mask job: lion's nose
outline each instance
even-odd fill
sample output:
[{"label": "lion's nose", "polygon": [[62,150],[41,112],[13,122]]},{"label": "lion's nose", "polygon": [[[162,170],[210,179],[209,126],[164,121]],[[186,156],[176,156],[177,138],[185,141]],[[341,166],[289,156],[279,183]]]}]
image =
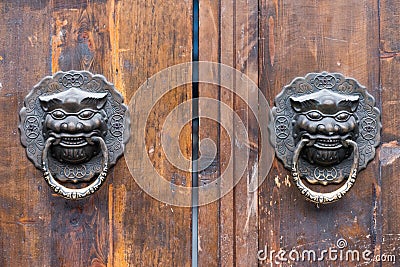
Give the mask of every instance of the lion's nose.
[{"label": "lion's nose", "polygon": [[323,124],[319,124],[317,127],[318,132],[321,133],[328,135],[334,135],[339,129],[340,128],[336,125],[330,122]]},{"label": "lion's nose", "polygon": [[74,133],[82,130],[84,126],[81,122],[75,122],[71,121],[67,123],[67,122],[61,124],[61,130],[65,132]]}]

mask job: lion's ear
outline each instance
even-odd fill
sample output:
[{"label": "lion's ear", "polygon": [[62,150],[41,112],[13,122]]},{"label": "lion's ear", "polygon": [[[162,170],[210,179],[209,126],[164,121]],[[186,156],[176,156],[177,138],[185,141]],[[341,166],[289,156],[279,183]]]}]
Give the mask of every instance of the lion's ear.
[{"label": "lion's ear", "polygon": [[61,100],[56,98],[52,98],[48,96],[40,96],[39,99],[42,109],[46,112],[50,109],[55,105],[58,105],[62,103],[62,101]]},{"label": "lion's ear", "polygon": [[317,105],[319,102],[313,99],[305,99],[293,97],[290,97],[290,100],[292,108],[297,112],[302,112],[315,109]]},{"label": "lion's ear", "polygon": [[355,112],[357,109],[359,102],[359,96],[348,96],[347,99],[339,101],[338,106],[339,107],[347,109],[352,112]]},{"label": "lion's ear", "polygon": [[81,104],[85,104],[87,105],[94,106],[98,109],[102,109],[106,103],[107,101],[107,93],[96,93],[100,96],[98,97],[88,97],[84,98],[81,102]]}]

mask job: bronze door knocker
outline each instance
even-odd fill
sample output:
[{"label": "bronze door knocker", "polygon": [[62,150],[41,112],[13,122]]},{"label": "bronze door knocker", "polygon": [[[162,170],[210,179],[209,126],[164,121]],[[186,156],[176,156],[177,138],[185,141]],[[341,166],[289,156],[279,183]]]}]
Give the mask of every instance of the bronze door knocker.
[{"label": "bronze door knocker", "polygon": [[26,147],[27,156],[33,162],[35,166],[43,171],[45,180],[56,193],[67,199],[79,199],[87,196],[98,190],[105,180],[108,171],[123,153],[125,145],[129,138],[129,116],[127,108],[123,103],[123,97],[102,75],[94,75],[86,71],[70,71],[68,72],[58,72],[52,76],[46,77],[35,86],[25,99],[24,106],[20,112],[20,122],[19,126],[22,144]]},{"label": "bronze door knocker", "polygon": [[[381,123],[379,110],[375,106],[375,99],[355,79],[345,78],[341,73],[310,73],[303,77],[296,78],[288,85],[284,87],[282,91],[276,98],[273,110],[276,148],[276,154],[283,162],[285,167],[291,170],[293,182],[305,197],[312,202],[324,204],[333,202],[343,197],[350,189],[356,181],[358,171],[365,168],[368,162],[374,158],[376,148],[380,142]],[[326,193],[317,192],[309,188],[307,184],[312,185],[335,185],[339,186],[336,190]]]}]

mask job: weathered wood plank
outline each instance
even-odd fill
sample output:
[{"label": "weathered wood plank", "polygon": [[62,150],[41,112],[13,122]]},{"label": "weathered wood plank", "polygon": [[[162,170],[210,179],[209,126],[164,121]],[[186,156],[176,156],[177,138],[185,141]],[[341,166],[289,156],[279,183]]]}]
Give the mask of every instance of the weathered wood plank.
[{"label": "weathered wood plank", "polygon": [[400,70],[399,56],[400,48],[399,44],[400,36],[398,29],[400,21],[398,14],[400,7],[398,2],[389,0],[380,1],[380,61],[381,75],[382,109],[382,125],[383,123],[382,139],[383,143],[380,151],[382,200],[382,236],[383,240],[381,254],[384,255],[400,255],[400,228],[399,221],[400,217],[399,204],[399,177],[398,173],[399,167],[399,160],[400,151],[398,142],[399,140],[399,104],[400,99],[398,74]]},{"label": "weathered wood plank", "polygon": [[380,57],[382,92],[382,119],[383,125],[382,130],[382,142],[388,142],[400,139],[399,138],[399,104],[398,106],[400,94],[398,90],[400,83],[397,77],[397,72],[400,68],[399,59],[399,55],[400,47],[398,42],[400,39],[400,35],[397,29],[400,22],[400,18],[398,16],[399,6],[397,2],[393,1],[380,1],[381,13],[380,40]]},{"label": "weathered wood plank", "polygon": [[384,263],[383,266],[389,266],[393,265],[393,262],[397,262],[400,254],[399,216],[398,208],[400,199],[398,195],[398,191],[399,181],[398,176],[400,148],[398,141],[392,141],[383,143],[380,152],[381,175],[382,179],[382,209],[381,213],[382,219],[382,247],[380,253],[382,256],[386,257],[388,263]]},{"label": "weathered wood plank", "polygon": [[23,105],[23,100],[31,88],[41,79],[42,75],[48,73],[50,67],[48,46],[49,42],[48,18],[49,10],[44,1],[29,2],[25,1],[1,1],[0,6],[0,112],[1,116],[0,125],[1,132],[0,139],[0,201],[1,205],[0,214],[0,266],[50,266],[51,249],[50,244],[50,219],[49,191],[46,187],[40,171],[36,170],[26,156],[25,150],[20,143],[18,128],[18,114]]},{"label": "weathered wood plank", "polygon": [[[246,143],[249,150],[249,159],[247,167],[240,181],[234,189],[235,198],[235,249],[234,253],[236,266],[256,266],[258,262],[256,257],[254,257],[258,250],[258,190],[252,192],[253,188],[254,180],[258,179],[258,144],[259,126],[249,107],[257,107],[258,99],[258,90],[250,91],[250,86],[246,89],[248,98],[247,103],[238,97],[234,97],[234,108],[246,125],[248,133],[248,139]],[[236,0],[235,7],[235,13],[236,17],[234,29],[235,36],[234,51],[235,58],[234,67],[243,73],[258,85],[258,1]],[[244,158],[242,153],[237,151],[234,157],[238,162],[243,161]],[[235,172],[238,173],[242,171],[235,167]]]},{"label": "weathered wood plank", "polygon": [[[110,64],[112,56],[110,47],[111,39],[109,28],[114,26],[112,21],[107,17],[114,12],[113,7],[105,2],[72,1],[68,3],[64,2],[54,1],[51,6],[52,13],[51,58],[51,69],[53,73],[60,70],[67,71],[72,69],[89,71],[105,75],[108,80],[112,81]],[[51,266],[106,266],[109,261],[108,257],[112,254],[109,232],[113,227],[112,222],[108,219],[114,209],[109,209],[109,193],[107,188],[112,186],[112,174],[109,174],[105,185],[92,197],[77,201],[69,201],[56,196],[51,199],[51,210],[52,214],[51,221],[52,228],[51,235],[51,246],[53,250],[51,254]]]},{"label": "weathered wood plank", "polygon": [[[173,65],[191,60],[192,40],[192,3],[188,1],[155,1],[123,1],[115,3],[115,23],[113,44],[114,83],[121,89],[127,100],[131,98],[142,83],[158,72]],[[114,202],[114,246],[114,255],[113,262],[114,266],[190,266],[191,260],[191,209],[171,206],[158,201],[145,193],[136,183],[121,162],[115,169],[112,194]],[[178,104],[191,98],[191,85],[179,87],[166,95],[155,105],[148,120],[145,136],[147,152],[155,170],[144,170],[149,173],[157,171],[172,185],[191,186],[191,172],[180,171],[169,162],[163,150],[163,146],[167,146],[172,144],[162,144],[161,135],[166,117]],[[187,159],[191,159],[191,132],[189,124],[180,134],[177,129],[176,135],[180,135],[180,147],[183,154]],[[140,143],[143,134],[142,129],[132,129],[132,142]],[[154,174],[147,179],[153,188],[161,187],[153,178]],[[149,93],[148,106],[152,106],[154,100]],[[138,160],[134,168],[141,168]],[[135,116],[142,116],[139,109]],[[172,83],[175,77],[170,77]]]},{"label": "weathered wood plank", "polygon": [[[199,257],[198,255],[199,266],[218,266],[220,256],[220,246],[219,242],[220,228],[219,222],[220,206],[219,200],[207,205],[199,207],[198,235],[199,241]],[[219,40],[220,28],[220,17],[219,2],[210,0],[208,1],[199,1],[199,61],[209,61],[218,62],[220,54],[220,44]],[[200,162],[209,161],[214,161],[211,165],[205,169],[200,171],[198,184],[201,186],[208,184],[216,179],[220,176],[220,159],[221,155],[220,146],[220,127],[218,122],[199,117],[199,141],[208,138],[214,142],[218,153],[214,159],[207,157],[206,153],[201,154]],[[218,85],[203,84],[199,84],[199,92],[200,102],[202,97],[214,98],[218,100],[220,94]],[[219,110],[215,109],[213,112],[215,118],[218,118]],[[202,114],[202,104],[198,113]]]},{"label": "weathered wood plank", "polygon": [[[191,2],[163,1],[89,1],[83,0],[55,1],[3,1],[0,5],[0,97],[1,129],[0,194],[2,208],[0,212],[0,266],[186,266],[190,266],[191,209],[173,207],[159,202],[142,191],[131,176],[123,159],[113,169],[102,189],[90,198],[75,202],[67,201],[53,195],[43,180],[41,172],[35,169],[26,157],[17,132],[17,115],[26,94],[42,77],[58,70],[85,69],[105,75],[129,100],[140,85],[153,74],[171,65],[191,60]],[[392,1],[381,1],[380,58],[379,62],[378,1],[341,0],[336,2],[280,1],[254,1],[224,0],[219,1],[200,1],[200,60],[221,62],[234,67],[259,82],[264,93],[272,106],[274,97],[295,77],[314,71],[339,71],[360,81],[379,102],[379,67],[382,81],[383,146],[380,152],[380,171],[377,159],[361,173],[353,190],[342,201],[319,209],[304,200],[290,182],[289,174],[276,159],[271,173],[262,186],[259,198],[248,190],[249,179],[256,176],[258,130],[254,119],[242,101],[227,90],[212,85],[200,85],[200,96],[219,99],[238,112],[250,135],[251,158],[248,169],[235,189],[218,201],[199,209],[199,266],[257,266],[257,250],[267,246],[269,250],[289,249],[307,250],[334,247],[339,238],[346,238],[349,249],[371,249],[376,253],[398,253],[398,238],[397,183],[396,170],[398,166],[398,78],[398,5]],[[178,185],[190,186],[190,173],[176,170],[167,160],[162,150],[160,135],[165,117],[178,104],[191,97],[190,86],[175,89],[156,105],[148,121],[146,143],[153,165],[168,180]],[[200,139],[209,138],[217,143],[218,154],[212,165],[200,173],[200,184],[210,182],[219,176],[230,159],[241,160],[241,155],[231,154],[229,134],[210,120],[201,119],[200,124]],[[191,156],[190,126],[180,133],[180,148],[186,158]],[[354,266],[356,262],[338,262],[338,266]],[[249,93],[250,101],[258,101],[257,95]],[[307,266],[306,262],[299,262],[294,266]],[[256,45],[260,34],[260,50]]]},{"label": "weathered wood plank", "polygon": [[[260,3],[261,32],[260,55],[260,85],[272,106],[274,97],[294,78],[310,72],[337,71],[354,78],[367,87],[368,91],[379,101],[379,64],[377,55],[378,47],[378,6],[376,1],[320,1],[316,2],[302,1],[264,1]],[[341,200],[336,203],[317,208],[303,199],[297,189],[288,182],[290,175],[276,159],[269,175],[263,184],[260,193],[260,222],[259,243],[260,249],[268,249],[266,262],[262,260],[261,264],[270,263],[268,252],[284,249],[290,251],[293,247],[300,251],[313,249],[317,251],[330,247],[335,248],[337,239],[344,238],[348,241],[348,248],[362,250],[369,249],[379,254],[379,229],[377,223],[380,204],[380,190],[378,165],[376,159],[360,174],[354,188]],[[338,266],[356,266],[358,262],[337,262]],[[296,266],[313,266],[314,263],[298,262],[290,262]],[[330,263],[325,261],[318,264],[327,267]],[[271,260],[275,261],[276,251]]]},{"label": "weathered wood plank", "polygon": [[[222,123],[218,129],[218,124],[204,119],[200,121],[200,139],[210,138],[217,144],[218,150],[217,157],[211,166],[200,173],[201,177],[199,183],[203,181],[211,182],[220,176],[225,171],[229,162],[233,162],[234,167],[227,176],[232,177],[244,174],[237,186],[220,200],[199,209],[199,232],[201,248],[199,255],[199,266],[253,266],[257,264],[256,254],[258,249],[258,207],[257,192],[249,192],[249,185],[252,179],[257,179],[258,171],[254,167],[257,160],[257,149],[258,137],[258,126],[246,103],[232,92],[236,90],[234,80],[228,89],[203,84],[199,86],[199,97],[210,97],[221,101],[237,113],[244,124],[249,135],[249,139],[245,145],[251,148],[247,170],[241,170],[235,162],[246,161],[245,155],[234,147],[238,144],[237,133],[227,131]],[[222,1],[214,2],[202,1],[200,5],[200,43],[199,50],[200,60],[219,62],[235,68],[248,76],[257,83],[258,79],[258,1]],[[248,91],[246,96],[255,104],[258,100],[258,91]],[[233,125],[233,119],[228,123]]]},{"label": "weathered wood plank", "polygon": [[[107,181],[103,188],[90,198],[74,202],[65,200],[53,195],[43,181],[42,174],[29,163],[17,133],[17,115],[26,94],[42,77],[60,70],[85,69],[105,76],[129,99],[142,82],[153,74],[171,65],[191,60],[191,3],[129,1],[131,2],[109,1],[35,1],[14,1],[1,4],[0,68],[2,74],[0,81],[2,119],[3,174],[1,195],[3,200],[0,223],[2,238],[1,266],[15,266],[23,264],[35,266],[190,266],[190,209],[171,207],[147,196],[134,182],[123,160],[109,173]],[[149,147],[155,146],[153,161],[155,168],[177,184],[190,186],[190,173],[178,171],[166,163],[166,159],[159,146],[162,124],[167,114],[178,104],[190,98],[190,85],[176,89],[155,107],[156,111],[149,120],[150,125],[146,139]],[[191,158],[190,124],[179,133],[181,138],[181,150],[186,158]],[[11,171],[16,178],[8,179]]]},{"label": "weathered wood plank", "polygon": [[[234,266],[235,262],[235,240],[236,236],[235,229],[235,206],[234,191],[232,190],[220,199],[220,215],[219,222],[220,228],[219,239],[218,241],[220,245],[220,266]],[[236,52],[235,47],[234,20],[236,13],[234,6],[234,1],[230,0],[220,1],[220,42],[219,46],[220,54],[220,63],[233,67],[235,63],[234,57]],[[226,130],[220,133],[220,147],[221,151],[220,156],[220,174],[224,171],[227,175],[227,177],[233,177],[235,171],[226,169],[229,163],[233,158],[234,146],[232,149],[233,133]],[[220,96],[221,101],[226,104],[229,108],[234,109],[234,96],[232,92],[221,87]],[[232,90],[234,84],[232,80],[231,88]]]}]

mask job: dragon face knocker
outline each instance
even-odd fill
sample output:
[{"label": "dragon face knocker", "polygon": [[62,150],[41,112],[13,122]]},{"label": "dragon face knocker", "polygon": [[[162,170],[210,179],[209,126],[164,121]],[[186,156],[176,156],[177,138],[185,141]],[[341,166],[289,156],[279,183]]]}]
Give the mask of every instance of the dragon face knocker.
[{"label": "dragon face knocker", "polygon": [[[375,106],[374,99],[355,79],[346,78],[340,73],[310,73],[304,78],[297,78],[280,93],[276,98],[273,110],[275,126],[277,156],[282,160],[286,167],[292,171],[293,181],[305,197],[312,202],[321,203],[330,203],[339,199],[350,190],[356,179],[358,170],[365,168],[368,162],[374,157],[375,147],[379,145],[381,124],[379,111]],[[305,183],[325,185],[334,184],[341,185],[338,189],[328,193],[318,193],[309,188]]]},{"label": "dragon face knocker", "polygon": [[20,113],[20,122],[21,142],[27,149],[27,155],[37,167],[43,170],[45,180],[55,192],[68,199],[79,199],[94,193],[104,182],[108,170],[122,154],[129,135],[129,118],[127,108],[123,103],[122,97],[102,75],[94,75],[85,71],[71,71],[69,72],[58,72],[53,76],[44,78],[39,84],[35,86],[25,100],[25,104]]}]

